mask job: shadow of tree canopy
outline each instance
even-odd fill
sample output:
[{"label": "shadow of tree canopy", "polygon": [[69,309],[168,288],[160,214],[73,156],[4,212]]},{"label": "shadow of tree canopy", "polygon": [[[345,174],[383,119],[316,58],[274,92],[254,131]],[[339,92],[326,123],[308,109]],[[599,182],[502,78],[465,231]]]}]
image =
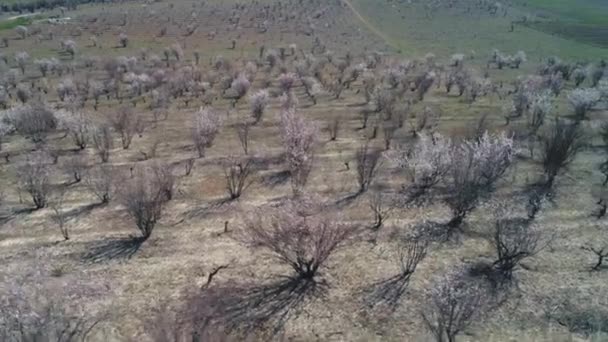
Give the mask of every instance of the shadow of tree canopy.
[{"label": "shadow of tree canopy", "polygon": [[286,170],[282,171],[273,172],[267,175],[263,176],[261,182],[266,186],[273,187],[278,186],[284,184],[288,182],[291,176],[291,175],[290,171]]},{"label": "shadow of tree canopy", "polygon": [[194,327],[220,326],[228,332],[251,333],[261,328],[269,328],[274,336],[281,331],[288,320],[298,317],[306,304],[326,296],[328,287],[326,282],[294,277],[284,277],[269,284],[249,286],[243,285],[225,285],[204,289],[188,301],[188,317],[192,317]]},{"label": "shadow of tree canopy", "polygon": [[110,239],[106,239],[92,243],[88,250],[82,257],[83,260],[87,262],[97,263],[107,261],[119,259],[129,259],[137,252],[146,239],[142,237],[128,237],[130,238]]},{"label": "shadow of tree canopy", "polygon": [[388,308],[392,313],[400,303],[403,296],[407,290],[411,276],[411,274],[400,273],[396,275],[376,282],[362,289],[361,293],[363,296],[363,301],[366,306],[370,308],[375,308],[380,306]]}]

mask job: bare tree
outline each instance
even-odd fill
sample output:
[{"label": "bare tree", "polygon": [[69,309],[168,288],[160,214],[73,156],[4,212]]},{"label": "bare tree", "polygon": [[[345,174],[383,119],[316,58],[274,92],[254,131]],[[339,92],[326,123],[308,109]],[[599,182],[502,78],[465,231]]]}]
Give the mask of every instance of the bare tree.
[{"label": "bare tree", "polygon": [[128,46],[129,40],[128,36],[123,32],[124,33],[120,33],[118,38],[119,42],[119,44],[122,48],[126,48]]},{"label": "bare tree", "polygon": [[435,338],[435,341],[440,342],[446,341],[451,342],[456,342],[456,336],[465,329],[483,313],[489,296],[487,289],[481,284],[472,279],[468,278],[463,270],[455,270],[438,279],[427,293],[427,302],[421,314],[424,322],[426,326]]},{"label": "bare tree", "polygon": [[385,145],[385,150],[389,150],[391,142],[398,128],[398,125],[391,121],[384,121],[382,126],[383,134]]},{"label": "bare tree", "polygon": [[75,183],[79,183],[82,179],[83,173],[85,173],[87,167],[87,163],[85,159],[82,155],[75,155],[67,160],[64,165],[65,172],[71,177],[72,177]]},{"label": "bare tree", "polygon": [[421,112],[414,117],[410,117],[409,123],[413,137],[417,137],[422,131],[427,131],[432,134],[435,130],[439,124],[441,113],[438,109],[434,109],[428,106]]},{"label": "bare tree", "polygon": [[110,152],[113,147],[113,140],[109,126],[105,125],[95,128],[92,133],[93,143],[97,154],[100,158],[103,163],[105,163],[109,161]]},{"label": "bare tree", "polygon": [[69,119],[65,122],[66,128],[67,128],[74,143],[79,149],[84,150],[87,146],[89,142],[90,136],[91,124],[90,120],[85,113],[80,112],[78,113],[71,113],[65,116]]},{"label": "bare tree", "polygon": [[337,139],[340,128],[340,120],[339,118],[335,118],[329,123],[328,128],[328,130],[330,135],[330,139],[331,141],[335,141]]},{"label": "bare tree", "polygon": [[166,194],[161,183],[157,180],[155,175],[148,169],[142,167],[135,170],[134,178],[124,182],[121,186],[122,189],[120,199],[128,214],[135,223],[142,235],[142,239],[146,240],[150,237],[156,224],[161,219],[163,206],[166,201]]},{"label": "bare tree", "polygon": [[525,259],[533,256],[541,250],[543,246],[542,236],[540,230],[535,226],[531,220],[527,219],[509,217],[506,213],[499,213],[495,223],[494,235],[492,242],[493,247],[496,253],[496,259],[492,265],[495,270],[507,280],[511,279],[513,270]]},{"label": "bare tree", "polygon": [[120,135],[123,149],[128,149],[130,145],[135,134],[142,131],[143,123],[141,116],[135,115],[129,107],[120,107],[117,111],[110,119],[111,123],[113,127]]},{"label": "bare tree", "polygon": [[374,283],[367,291],[366,301],[371,306],[375,306],[379,304],[387,304],[390,309],[395,309],[406,290],[410,280],[420,262],[426,257],[428,245],[426,242],[403,238],[398,243],[396,260],[399,265],[400,270],[398,274]]},{"label": "bare tree", "polygon": [[232,200],[239,198],[244,190],[246,190],[252,183],[251,177],[254,171],[253,164],[249,158],[241,158],[232,156],[227,158],[223,161],[224,175],[226,182],[226,188]]},{"label": "bare tree", "polygon": [[258,211],[258,214],[248,218],[242,231],[243,239],[249,246],[264,249],[278,261],[292,268],[294,274],[290,277],[295,281],[314,282],[330,256],[350,238],[355,233],[355,227],[341,223],[333,218],[317,211],[306,212],[306,204],[295,202],[284,204],[278,208]]},{"label": "bare tree", "polygon": [[114,181],[116,172],[112,166],[104,164],[97,167],[87,170],[84,178],[84,182],[88,190],[92,192],[103,204],[108,203],[114,195],[115,187],[115,183]]},{"label": "bare tree", "polygon": [[220,127],[220,118],[216,111],[210,108],[201,108],[196,114],[192,135],[194,143],[200,158],[204,157],[206,149],[212,146]]},{"label": "bare tree", "polygon": [[155,162],[150,168],[152,175],[152,181],[154,184],[155,188],[158,188],[162,201],[169,201],[173,199],[175,188],[175,177],[173,174],[173,168],[168,164],[160,162]]},{"label": "bare tree", "polygon": [[370,149],[368,141],[366,142],[357,150],[355,157],[357,175],[357,179],[359,186],[359,194],[365,192],[369,187],[375,178],[379,169],[382,164],[382,155],[380,151],[375,149]]},{"label": "bare tree", "polygon": [[592,271],[598,271],[602,269],[604,260],[606,258],[608,258],[608,246],[598,247],[594,246],[590,244],[585,246],[581,247],[582,250],[592,253],[596,256],[597,259],[595,264],[591,268]]},{"label": "bare tree", "polygon": [[369,206],[372,211],[374,215],[374,222],[372,226],[372,230],[377,231],[383,226],[385,221],[390,217],[390,214],[394,207],[390,201],[390,199],[387,199],[386,196],[379,192],[370,195],[369,200]]},{"label": "bare tree", "polygon": [[295,196],[300,195],[308,180],[309,175],[313,165],[314,153],[314,145],[317,134],[317,129],[313,123],[307,121],[297,114],[292,107],[291,109],[284,109],[281,113],[281,134],[286,154],[286,159],[290,173],[293,192]]},{"label": "bare tree", "polygon": [[67,221],[68,217],[66,212],[63,209],[66,190],[64,187],[62,187],[54,197],[50,204],[50,206],[53,211],[51,218],[53,222],[57,225],[65,241],[69,240],[69,231],[67,225]]},{"label": "bare tree", "polygon": [[554,123],[541,137],[541,154],[542,162],[546,179],[546,185],[550,188],[553,184],[556,176],[573,161],[576,155],[584,146],[583,136],[577,124],[575,123],[569,123],[560,119],[556,119]]},{"label": "bare tree", "polygon": [[240,143],[243,150],[246,155],[248,154],[249,146],[249,137],[250,129],[251,125],[248,123],[241,123],[243,124],[239,124],[236,128],[238,138]]},{"label": "bare tree", "polygon": [[48,199],[51,189],[48,160],[48,156],[42,152],[37,152],[27,158],[26,162],[19,168],[18,176],[20,189],[28,193],[31,197],[36,208],[39,209],[46,207]]},{"label": "bare tree", "polygon": [[[102,318],[89,318],[82,312],[77,313],[71,308],[70,297],[66,295],[58,295],[56,291],[51,291],[47,289],[40,289],[40,284],[30,291],[29,286],[22,284],[8,284],[2,292],[0,299],[3,303],[7,303],[0,308],[0,341],[46,341],[69,342],[86,341]],[[41,278],[34,281],[41,282]],[[24,279],[19,279],[24,282]]]}]

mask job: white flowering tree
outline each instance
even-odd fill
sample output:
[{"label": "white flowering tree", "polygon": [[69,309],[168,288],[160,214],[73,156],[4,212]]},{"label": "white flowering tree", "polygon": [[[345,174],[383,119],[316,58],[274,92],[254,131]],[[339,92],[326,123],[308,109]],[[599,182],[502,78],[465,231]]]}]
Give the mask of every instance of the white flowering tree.
[{"label": "white flowering tree", "polygon": [[453,217],[446,226],[446,234],[448,238],[461,225],[467,215],[476,208],[481,198],[490,195],[493,191],[496,183],[506,172],[513,162],[515,151],[513,139],[504,135],[493,135],[486,133],[477,141],[466,141],[452,150],[450,171],[444,181],[446,192],[445,202],[451,209]]},{"label": "white flowering tree", "polygon": [[16,53],[14,58],[22,74],[26,73],[25,72],[25,68],[30,58],[30,56],[27,52],[23,51]]},{"label": "white flowering tree", "polygon": [[589,88],[579,88],[571,91],[568,95],[568,100],[571,105],[574,109],[576,116],[580,119],[584,119],[588,111],[594,107],[601,99],[601,94],[597,89]]},{"label": "white flowering tree", "polygon": [[259,122],[262,118],[269,101],[269,94],[267,90],[260,90],[255,93],[249,96],[251,110],[251,114],[254,120],[254,124]]},{"label": "white flowering tree", "polygon": [[290,172],[293,191],[295,196],[299,196],[307,182],[309,174],[312,168],[314,156],[314,145],[317,135],[317,129],[315,125],[298,115],[294,108],[287,108],[281,111],[281,135],[286,154],[286,161]]},{"label": "white flowering tree", "polygon": [[452,163],[452,143],[450,139],[437,133],[433,134],[422,133],[419,137],[413,149],[409,150],[401,150],[391,155],[391,159],[408,174],[410,186],[416,196],[422,195],[441,182],[449,171]]},{"label": "white flowering tree", "polygon": [[216,111],[208,107],[203,107],[195,115],[193,126],[192,137],[200,158],[204,158],[206,149],[212,146],[220,127],[220,118]]}]

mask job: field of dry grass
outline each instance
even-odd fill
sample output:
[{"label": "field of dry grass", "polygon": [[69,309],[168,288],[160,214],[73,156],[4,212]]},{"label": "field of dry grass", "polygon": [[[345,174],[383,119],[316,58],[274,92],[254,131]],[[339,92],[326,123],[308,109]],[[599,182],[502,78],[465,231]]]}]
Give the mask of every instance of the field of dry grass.
[{"label": "field of dry grass", "polygon": [[[292,195],[280,131],[279,66],[269,72],[258,56],[260,47],[271,49],[297,44],[298,53],[287,56],[284,65],[288,71],[315,46],[315,37],[340,61],[348,51],[359,64],[374,51],[384,52],[383,65],[394,65],[403,58],[423,60],[423,45],[410,54],[382,38],[395,36],[363,11],[358,14],[345,1],[258,1],[253,10],[237,10],[233,2],[214,0],[202,2],[181,1],[83,5],[64,14],[72,19],[63,25],[40,23],[29,27],[40,32],[20,41],[13,30],[0,31],[0,37],[9,37],[9,46],[0,50],[10,62],[0,69],[0,79],[17,67],[11,56],[25,50],[32,57],[18,83],[49,87],[48,93],[33,92],[55,109],[66,106],[57,96],[57,84],[64,78],[99,80],[107,78],[103,62],[119,56],[141,56],[141,48],[162,57],[164,48],[179,43],[185,56],[165,69],[170,73],[193,63],[195,50],[202,55],[199,68],[206,76],[218,54],[240,67],[251,60],[261,62],[249,94],[264,87],[268,78],[273,96],[261,122],[250,129],[249,156],[260,164],[251,185],[238,200],[228,201],[221,161],[228,156],[242,154],[236,129],[251,116],[246,97],[234,107],[215,90],[212,106],[221,116],[221,130],[204,157],[199,159],[191,138],[192,118],[204,103],[202,98],[172,100],[166,120],[156,120],[149,106],[150,94],[136,95],[133,113],[144,117],[145,131],[136,135],[129,149],[122,149],[116,132],[109,162],[118,174],[117,188],[128,188],[133,168],[159,161],[170,165],[177,180],[175,195],[164,207],[162,217],[150,238],[142,243],[133,238],[139,233],[118,199],[101,205],[82,182],[74,184],[65,166],[77,153],[83,156],[89,169],[100,163],[92,147],[77,152],[63,130],[47,134],[44,150],[59,156],[50,177],[53,189],[67,188],[64,207],[71,239],[63,242],[50,207],[34,211],[27,194],[19,190],[19,168],[39,146],[17,133],[3,138],[1,153],[8,158],[0,163],[0,264],[0,293],[3,299],[14,296],[34,302],[56,301],[77,317],[97,317],[100,322],[87,339],[91,341],[164,341],[148,336],[159,317],[182,305],[183,294],[198,290],[218,266],[227,266],[214,276],[210,288],[235,287],[269,283],[290,271],[263,251],[246,247],[237,236],[246,214],[258,212],[262,206],[281,202]],[[326,89],[314,105],[299,82],[294,91],[299,101],[296,112],[319,127],[312,171],[305,190],[315,202],[324,204],[328,215],[361,228],[355,239],[332,255],[322,273],[329,287],[323,297],[303,303],[276,334],[271,335],[272,321],[253,340],[326,341],[433,341],[419,313],[428,305],[427,292],[437,277],[455,266],[495,258],[491,245],[496,201],[505,200],[525,209],[525,186],[543,176],[541,161],[530,158],[523,142],[514,163],[491,201],[483,202],[468,217],[457,240],[432,244],[413,276],[399,305],[393,311],[367,302],[369,286],[398,272],[399,237],[408,234],[422,221],[448,222],[452,213],[439,199],[426,206],[397,206],[377,234],[368,228],[374,223],[368,200],[378,192],[398,199],[408,178],[388,157],[395,150],[414,146],[416,139],[407,127],[429,106],[443,113],[436,131],[458,139],[470,135],[481,116],[486,115],[490,131],[509,131],[504,118],[516,77],[534,72],[541,63],[533,59],[517,70],[482,69],[486,57],[463,61],[479,75],[485,72],[501,88],[471,103],[434,85],[422,101],[412,100],[415,94],[408,91],[398,105],[410,104],[405,114],[410,119],[396,132],[370,191],[359,196],[354,154],[373,133],[373,123],[361,130],[361,111],[366,109],[363,80],[356,81],[337,98]],[[580,125],[591,139],[554,186],[555,194],[534,223],[552,240],[541,252],[521,263],[506,302],[477,319],[458,336],[458,341],[602,341],[608,339],[608,271],[590,272],[594,256],[580,247],[587,245],[608,246],[606,221],[593,216],[603,177],[598,167],[605,159],[603,142],[598,133],[608,114],[606,101],[597,105]],[[80,110],[97,123],[103,123],[121,107],[133,102],[103,96],[96,111],[90,98]],[[74,71],[42,78],[32,60],[45,57],[58,57],[63,65],[75,64]],[[259,30],[265,2],[271,12],[284,5],[292,15],[288,20],[273,17],[266,33]],[[576,85],[566,81],[551,116],[571,117],[572,110],[565,96]],[[60,50],[60,41],[72,38],[78,47],[74,60]],[[326,129],[336,118],[341,122],[338,137],[333,142]],[[384,149],[383,130],[369,143],[375,148]],[[123,32],[129,35],[128,48],[118,48],[118,35]],[[437,62],[448,65],[447,49],[438,49]],[[142,154],[158,143],[156,157],[146,161]],[[81,63],[87,55],[100,57],[90,69]],[[187,163],[195,158],[192,174],[185,175]],[[199,27],[187,36],[188,25]],[[97,46],[91,46],[92,35],[97,36]],[[19,105],[14,94],[9,106]],[[10,311],[11,302],[4,302],[5,311]],[[148,59],[145,70],[154,70]]]}]

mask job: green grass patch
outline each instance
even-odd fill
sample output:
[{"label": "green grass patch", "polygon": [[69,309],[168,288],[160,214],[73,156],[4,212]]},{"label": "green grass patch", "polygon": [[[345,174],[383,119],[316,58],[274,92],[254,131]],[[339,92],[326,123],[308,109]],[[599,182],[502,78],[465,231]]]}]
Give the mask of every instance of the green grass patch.
[{"label": "green grass patch", "polygon": [[526,26],[544,32],[580,42],[601,47],[608,48],[608,2],[601,0],[517,0],[516,3],[521,9],[537,16],[535,21],[525,23]]},{"label": "green grass patch", "polygon": [[0,21],[0,31],[3,30],[10,30],[15,28],[18,26],[27,26],[29,25],[36,20],[42,19],[44,17],[40,15],[35,16],[20,17],[13,19],[9,19]]},{"label": "green grass patch", "polygon": [[[524,6],[513,9],[510,16],[492,16],[486,13],[467,14],[466,8],[441,8],[431,13],[423,4],[369,0],[350,0],[359,12],[376,28],[395,41],[406,55],[413,53],[419,56],[431,52],[444,57],[454,53],[463,53],[476,56],[475,61],[484,65],[492,49],[497,48],[506,53],[512,54],[519,50],[524,50],[533,62],[551,55],[556,55],[568,60],[585,60],[602,58],[608,55],[608,50],[604,44],[606,36],[600,27],[585,25],[574,19],[569,20],[570,25],[561,31],[555,32],[559,27],[551,26],[543,28],[517,25],[512,33],[510,29],[513,18],[521,18],[522,14],[532,12],[530,4],[525,11]],[[597,1],[599,7],[608,7],[599,0],[581,0],[587,4]],[[555,0],[558,2],[579,3],[580,0]],[[544,0],[534,0],[530,2],[540,6]],[[549,22],[549,16],[541,21]],[[601,20],[595,17],[590,22]],[[599,14],[608,13],[604,11]]]},{"label": "green grass patch", "polygon": [[608,3],[604,0],[515,0],[520,7],[538,11],[543,15],[549,16],[556,20],[574,22],[585,25],[600,26],[608,27]]}]

